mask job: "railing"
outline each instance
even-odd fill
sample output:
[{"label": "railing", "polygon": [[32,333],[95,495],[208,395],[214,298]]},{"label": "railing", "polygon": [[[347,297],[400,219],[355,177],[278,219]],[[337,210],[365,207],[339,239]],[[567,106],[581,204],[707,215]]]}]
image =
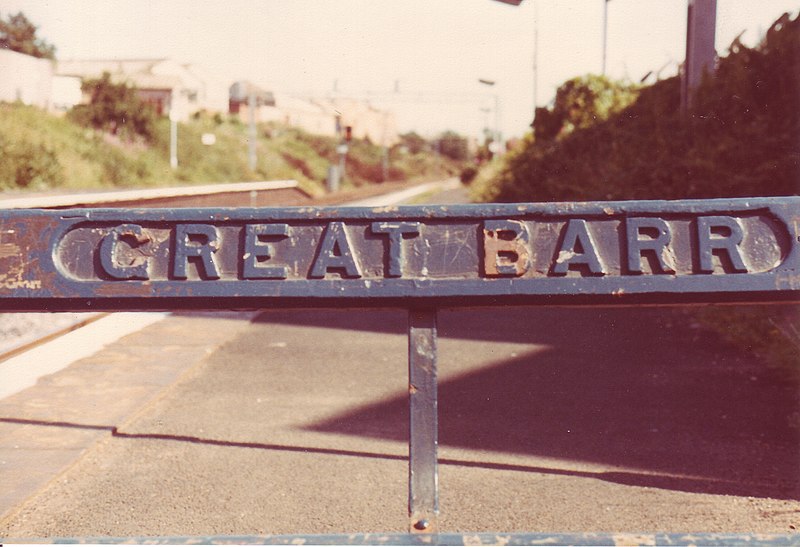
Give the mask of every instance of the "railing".
[{"label": "railing", "polygon": [[[85,310],[259,309],[281,307],[382,306],[408,309],[410,434],[409,443],[409,534],[425,543],[458,542],[457,537],[438,533],[436,313],[438,308],[489,305],[668,305],[689,302],[753,302],[800,301],[800,197],[666,202],[630,202],[394,207],[132,210],[111,209],[25,210],[0,212],[0,311]],[[348,536],[348,542],[388,543],[398,538],[374,536]],[[546,536],[509,535],[506,542],[539,541]],[[730,536],[706,536],[707,541],[731,542]],[[797,540],[796,536],[774,536],[773,542]],[[602,536],[581,536],[589,542]]]}]

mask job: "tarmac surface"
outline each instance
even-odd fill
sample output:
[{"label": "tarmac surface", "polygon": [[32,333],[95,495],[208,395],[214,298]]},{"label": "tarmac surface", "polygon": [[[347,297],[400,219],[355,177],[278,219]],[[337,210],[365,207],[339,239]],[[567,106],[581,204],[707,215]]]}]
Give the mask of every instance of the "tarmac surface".
[{"label": "tarmac surface", "polygon": [[[407,530],[407,316],[402,310],[337,310],[174,314],[40,380],[36,385],[0,401],[0,538],[24,538],[400,532]],[[507,308],[439,312],[441,531],[446,532],[703,532],[795,534],[800,523],[800,393],[798,377],[738,351],[692,324],[681,309],[639,308]]]}]

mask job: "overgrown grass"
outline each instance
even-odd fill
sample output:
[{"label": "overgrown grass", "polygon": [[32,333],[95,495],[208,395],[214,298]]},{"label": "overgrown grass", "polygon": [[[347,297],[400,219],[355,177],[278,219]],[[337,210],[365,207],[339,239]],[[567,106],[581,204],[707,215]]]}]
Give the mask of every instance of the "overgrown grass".
[{"label": "overgrown grass", "polygon": [[[0,104],[0,190],[20,190],[33,191],[60,188],[67,190],[118,187],[139,187],[194,183],[216,183],[280,179],[296,179],[303,189],[312,194],[323,192],[328,166],[338,162],[335,138],[307,134],[299,129],[264,124],[258,127],[256,168],[251,170],[248,165],[248,128],[236,119],[201,114],[187,122],[178,124],[178,168],[173,170],[169,164],[169,120],[158,119],[152,141],[124,140],[99,131],[79,126],[68,118],[55,116],[36,108],[17,104]],[[457,163],[428,152],[409,154],[391,150],[386,180],[427,180],[450,175],[460,169]],[[380,182],[384,180],[383,149],[368,142],[353,141],[347,159],[347,174],[342,187],[358,186]],[[201,139],[204,133],[212,133],[217,141],[212,145],[203,145]]]}]

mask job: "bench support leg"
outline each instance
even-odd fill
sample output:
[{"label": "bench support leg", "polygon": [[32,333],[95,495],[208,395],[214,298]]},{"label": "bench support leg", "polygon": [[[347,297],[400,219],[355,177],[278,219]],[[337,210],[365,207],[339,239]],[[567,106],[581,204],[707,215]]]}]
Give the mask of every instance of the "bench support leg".
[{"label": "bench support leg", "polygon": [[409,394],[410,413],[409,432],[409,532],[427,534],[436,533],[438,529],[438,481],[437,458],[438,432],[437,399],[437,342],[436,309],[411,309],[409,313]]}]

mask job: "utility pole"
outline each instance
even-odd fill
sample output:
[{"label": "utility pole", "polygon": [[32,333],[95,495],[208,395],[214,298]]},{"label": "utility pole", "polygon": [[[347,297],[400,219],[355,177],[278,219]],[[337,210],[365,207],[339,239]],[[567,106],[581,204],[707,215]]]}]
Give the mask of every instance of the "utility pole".
[{"label": "utility pole", "polygon": [[[500,140],[501,142],[500,125],[499,102],[499,95],[495,89],[494,96],[494,115],[495,113],[494,127],[493,144],[498,153],[501,151]],[[478,81],[482,84],[494,88],[496,82],[492,80],[480,78]]]},{"label": "utility pole", "polygon": [[713,74],[716,57],[716,51],[714,46],[715,38],[716,14],[716,0],[688,0],[686,51],[686,56],[682,73],[681,108],[684,113],[691,107],[694,93],[702,81],[704,74]]},{"label": "utility pole", "polygon": [[[535,119],[538,102],[538,68],[537,64],[538,50],[538,19],[537,0],[532,0],[534,15],[534,42],[533,65],[533,119]],[[497,145],[501,139],[499,127],[499,100],[497,94],[495,94],[495,122]],[[496,1],[515,6],[519,6],[523,0],[496,0]],[[494,86],[494,81],[478,80],[482,83]]]},{"label": "utility pole", "polygon": [[248,116],[249,120],[248,143],[248,166],[251,171],[255,171],[257,163],[256,148],[257,131],[256,126],[256,101],[255,92],[253,84],[248,83],[249,88],[248,99]]},{"label": "utility pole", "polygon": [[170,103],[169,117],[170,123],[170,165],[172,169],[176,169],[178,166],[177,145],[178,133],[178,120],[177,103],[174,97],[176,90],[173,88]]},{"label": "utility pole", "polygon": [[607,38],[608,16],[608,6],[609,0],[604,0],[603,27],[603,34],[602,57],[602,75],[605,76],[606,74],[607,48]]},{"label": "utility pole", "polygon": [[538,1],[533,0],[534,22],[534,34],[533,38],[534,42],[533,47],[533,119],[536,115],[536,109],[538,105]]},{"label": "utility pole", "polygon": [[495,136],[496,142],[495,146],[497,150],[496,154],[502,154],[503,148],[502,142],[502,138],[500,126],[500,105],[499,96],[496,92],[494,96],[495,106]]}]

